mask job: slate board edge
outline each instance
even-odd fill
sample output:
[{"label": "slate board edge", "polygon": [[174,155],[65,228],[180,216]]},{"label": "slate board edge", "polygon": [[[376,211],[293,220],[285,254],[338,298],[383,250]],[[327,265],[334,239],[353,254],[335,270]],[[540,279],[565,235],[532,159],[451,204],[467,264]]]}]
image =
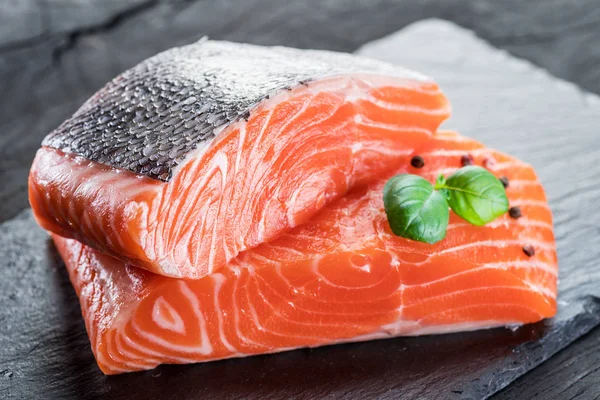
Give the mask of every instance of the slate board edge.
[{"label": "slate board edge", "polygon": [[[551,333],[538,340],[528,342],[516,347],[510,355],[504,360],[502,370],[498,373],[498,367],[491,368],[482,375],[478,380],[472,381],[469,387],[456,390],[454,392],[461,395],[460,399],[487,399],[509,385],[514,381],[532,370],[588,333],[600,324],[600,300],[591,296],[585,302],[585,312],[578,314],[566,323],[561,324],[560,330],[555,328]],[[527,352],[529,356],[525,362],[521,358],[517,362],[519,352]],[[546,349],[552,349],[549,353]]]},{"label": "slate board edge", "polygon": [[[544,77],[554,83],[559,89],[568,90],[575,94],[588,104],[593,105],[600,106],[600,95],[586,91],[585,89],[572,82],[553,75],[545,69],[526,59],[520,58],[504,49],[495,47],[487,40],[477,35],[477,33],[451,21],[437,18],[429,18],[412,23],[397,31],[383,37],[371,41],[361,46],[354,51],[353,54],[362,55],[366,48],[379,45],[383,42],[400,35],[405,35],[414,31],[419,32],[420,30],[439,29],[450,31],[454,34],[467,36],[471,40],[475,40],[488,51],[490,56],[494,57],[498,60],[524,70],[527,69],[529,73]],[[435,80],[435,76],[430,77]]]}]

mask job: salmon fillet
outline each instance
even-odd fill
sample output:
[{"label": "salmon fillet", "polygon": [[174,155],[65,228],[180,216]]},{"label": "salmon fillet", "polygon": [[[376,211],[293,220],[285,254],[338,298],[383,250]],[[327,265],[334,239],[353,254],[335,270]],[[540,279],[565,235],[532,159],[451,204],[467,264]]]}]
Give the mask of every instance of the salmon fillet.
[{"label": "salmon fillet", "polygon": [[[450,174],[461,166],[461,155],[472,155],[477,165],[486,165],[495,175],[509,178],[507,193],[511,205],[520,207],[523,217],[515,219],[505,215],[483,227],[472,225],[451,214],[447,237],[433,246],[395,236],[391,233],[383,206],[382,193],[387,177],[373,184],[357,187],[344,197],[328,205],[314,219],[271,242],[242,253],[219,271],[198,280],[179,280],[161,276],[133,267],[73,240],[52,236],[65,262],[80,301],[93,352],[102,371],[107,374],[149,369],[163,363],[188,363],[282,351],[302,347],[407,335],[433,334],[529,323],[553,316],[556,311],[557,279],[557,260],[551,213],[542,187],[532,167],[518,160],[451,132],[441,132],[415,149],[413,154],[422,156],[426,165],[419,170],[410,166],[411,154],[401,158],[394,173],[416,173],[433,182],[439,173]],[[536,253],[529,257],[523,250],[526,245],[532,246]]]},{"label": "salmon fillet", "polygon": [[29,177],[29,196],[36,220],[42,227],[63,237],[72,238],[120,259],[162,275],[196,279],[216,271],[241,252],[271,240],[305,222],[327,204],[345,194],[353,186],[372,182],[385,173],[395,162],[429,137],[449,114],[449,104],[434,82],[416,73],[381,62],[333,52],[264,47],[206,40],[162,53],[121,74],[87,101],[74,115],[46,137],[35,158]]}]

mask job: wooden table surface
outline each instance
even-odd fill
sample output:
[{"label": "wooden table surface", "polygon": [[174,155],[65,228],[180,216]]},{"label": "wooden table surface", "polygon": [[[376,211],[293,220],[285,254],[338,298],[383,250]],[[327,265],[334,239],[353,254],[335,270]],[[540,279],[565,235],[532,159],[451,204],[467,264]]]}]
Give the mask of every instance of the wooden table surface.
[{"label": "wooden table surface", "polygon": [[[43,136],[74,112],[83,101],[116,74],[157,52],[207,35],[213,38],[264,44],[279,44],[298,47],[353,51],[363,43],[395,31],[412,22],[431,17],[447,19],[472,30],[495,46],[532,61],[556,76],[574,82],[586,91],[600,93],[600,6],[598,0],[582,0],[566,6],[564,0],[534,0],[413,1],[374,0],[370,1],[320,0],[227,0],[223,1],[165,0],[6,0],[0,3],[0,183],[0,222],[8,220],[27,207],[26,178],[32,158]],[[496,395],[497,399],[518,398],[599,398],[600,388],[600,329],[596,329]]]}]

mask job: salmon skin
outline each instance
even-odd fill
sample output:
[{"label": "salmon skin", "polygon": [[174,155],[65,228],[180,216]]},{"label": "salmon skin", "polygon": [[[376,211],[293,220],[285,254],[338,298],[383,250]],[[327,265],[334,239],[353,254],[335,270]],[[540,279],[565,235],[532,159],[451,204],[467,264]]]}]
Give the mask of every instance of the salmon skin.
[{"label": "salmon skin", "polygon": [[191,45],[166,51],[121,74],[93,96],[71,117],[45,138],[35,158],[29,177],[29,200],[40,226],[63,237],[73,238],[122,260],[165,276],[198,279],[219,269],[239,253],[273,239],[308,220],[325,205],[344,194],[354,186],[374,181],[388,170],[394,162],[428,138],[449,114],[449,104],[435,83],[419,74],[378,61],[332,52],[260,46],[204,40]]},{"label": "salmon skin", "polygon": [[[507,193],[511,205],[520,207],[522,215],[518,220],[505,215],[483,227],[472,226],[451,213],[447,237],[433,246],[395,236],[391,233],[383,206],[382,193],[386,179],[352,191],[344,197],[332,203],[305,225],[295,228],[274,241],[243,253],[220,270],[200,280],[183,280],[164,277],[130,266],[70,239],[53,236],[80,300],[93,351],[102,372],[110,374],[149,369],[163,363],[189,363],[275,352],[302,347],[407,335],[433,334],[529,323],[553,316],[556,312],[557,264],[552,218],[542,186],[529,165],[451,132],[442,132],[414,150],[426,161],[422,169],[410,167],[411,155],[405,156],[394,173],[416,173],[433,182],[439,173],[449,174],[461,167],[461,156],[471,155],[477,165],[486,165],[495,175],[509,178]],[[527,244],[536,250],[532,257],[522,250]]]}]

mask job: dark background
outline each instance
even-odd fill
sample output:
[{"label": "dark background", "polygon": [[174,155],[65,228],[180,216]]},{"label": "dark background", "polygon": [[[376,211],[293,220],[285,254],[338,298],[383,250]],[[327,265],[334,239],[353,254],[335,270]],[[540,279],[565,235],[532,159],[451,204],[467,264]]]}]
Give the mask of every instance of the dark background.
[{"label": "dark background", "polygon": [[[264,44],[280,44],[297,47],[352,51],[364,43],[395,31],[414,21],[434,17],[450,20],[470,29],[493,45],[541,66],[556,76],[573,82],[589,92],[600,93],[600,1],[532,0],[417,1],[269,0],[186,1],[130,0],[1,0],[0,5],[0,222],[10,219],[27,206],[26,178],[33,155],[43,137],[73,112],[86,99],[109,79],[147,57],[172,46],[187,43],[206,35],[212,38]],[[596,398],[600,393],[600,330],[597,329],[502,391],[496,398]]]}]

